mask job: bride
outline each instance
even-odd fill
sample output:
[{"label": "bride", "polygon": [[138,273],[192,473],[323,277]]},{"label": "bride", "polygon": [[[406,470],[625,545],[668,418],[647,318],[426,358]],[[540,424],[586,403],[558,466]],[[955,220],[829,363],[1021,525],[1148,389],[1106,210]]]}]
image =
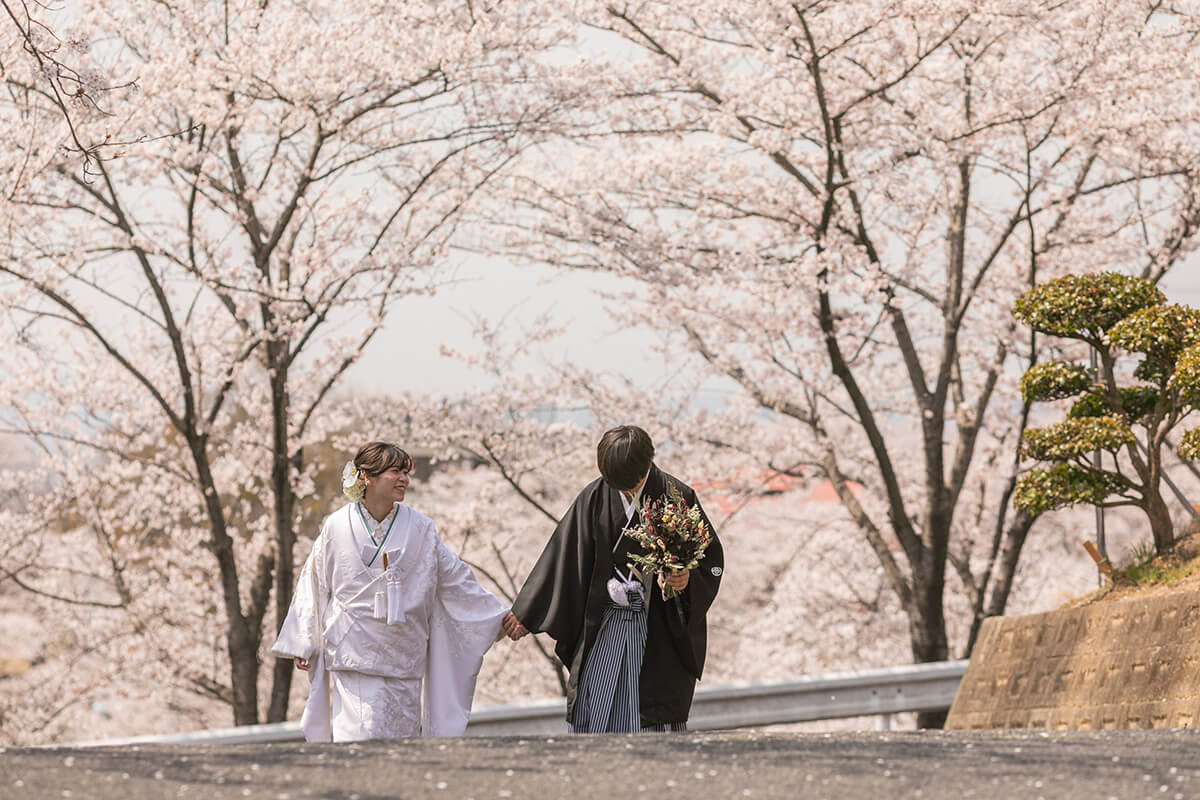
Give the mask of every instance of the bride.
[{"label": "bride", "polygon": [[477,675],[485,652],[497,640],[507,607],[478,584],[468,566],[439,539],[432,520],[402,503],[410,481],[412,458],[396,445],[373,441],[363,446],[343,471],[343,491],[350,501],[331,514],[325,521],[300,574],[291,605],[272,651],[310,673],[312,687],[300,722],[307,741],[343,741],[418,736],[461,736],[466,728]]}]

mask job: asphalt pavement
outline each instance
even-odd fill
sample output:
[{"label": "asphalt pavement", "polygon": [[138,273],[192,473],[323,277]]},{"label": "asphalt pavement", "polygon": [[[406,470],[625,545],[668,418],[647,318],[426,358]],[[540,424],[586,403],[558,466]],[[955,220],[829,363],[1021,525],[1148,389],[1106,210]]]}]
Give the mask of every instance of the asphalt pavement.
[{"label": "asphalt pavement", "polygon": [[351,800],[406,798],[551,800],[555,798],[621,800],[640,798],[811,798],[815,800],[957,800],[968,798],[1015,800],[1088,800],[1200,800],[1200,731],[1036,732],[1032,731],[791,734],[752,732],[399,740],[344,744],[166,745],[102,748],[10,748],[0,751],[0,799],[73,797],[101,800],[268,798],[347,798]]}]

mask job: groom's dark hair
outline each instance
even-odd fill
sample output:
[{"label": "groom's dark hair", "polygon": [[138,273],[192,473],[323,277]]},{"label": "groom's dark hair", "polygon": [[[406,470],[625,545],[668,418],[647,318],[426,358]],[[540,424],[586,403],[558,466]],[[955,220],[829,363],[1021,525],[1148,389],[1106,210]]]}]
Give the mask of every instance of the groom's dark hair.
[{"label": "groom's dark hair", "polygon": [[597,465],[602,476],[609,485],[618,490],[629,490],[636,486],[649,469],[655,453],[653,442],[648,434],[642,428],[635,426],[618,426],[605,432],[598,443],[597,450]]}]

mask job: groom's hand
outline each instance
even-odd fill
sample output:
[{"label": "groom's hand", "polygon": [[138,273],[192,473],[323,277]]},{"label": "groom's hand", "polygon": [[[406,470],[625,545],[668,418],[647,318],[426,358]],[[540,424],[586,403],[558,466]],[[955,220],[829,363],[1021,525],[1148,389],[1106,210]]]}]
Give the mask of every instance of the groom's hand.
[{"label": "groom's hand", "polygon": [[309,661],[305,659],[301,658],[294,658],[295,666],[299,669],[306,672],[309,668]]},{"label": "groom's hand", "polygon": [[660,573],[660,580],[675,591],[680,592],[684,590],[689,583],[690,575],[690,570],[685,569],[666,573]]},{"label": "groom's hand", "polygon": [[528,630],[518,621],[514,614],[510,610],[502,620],[502,630],[512,641],[516,641],[528,634]]}]

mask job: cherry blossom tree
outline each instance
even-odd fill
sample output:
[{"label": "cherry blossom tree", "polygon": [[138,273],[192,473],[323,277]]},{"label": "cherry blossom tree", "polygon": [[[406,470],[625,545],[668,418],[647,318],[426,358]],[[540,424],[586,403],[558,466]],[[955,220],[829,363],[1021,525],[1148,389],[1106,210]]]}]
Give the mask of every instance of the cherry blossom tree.
[{"label": "cherry blossom tree", "polygon": [[[405,294],[430,291],[463,209],[520,147],[519,125],[538,114],[535,104],[513,105],[528,53],[545,47],[558,35],[534,3],[504,10],[472,3],[272,2],[208,2],[183,5],[123,1],[92,3],[71,23],[90,33],[87,58],[115,74],[136,74],[142,92],[115,119],[81,108],[73,124],[81,141],[141,139],[136,157],[96,161],[81,175],[57,145],[62,109],[44,91],[10,92],[4,103],[6,185],[0,251],[0,308],[3,314],[3,428],[32,438],[42,449],[41,473],[23,482],[16,520],[3,532],[4,576],[46,601],[90,610],[113,625],[88,648],[107,663],[154,673],[230,703],[237,724],[285,719],[294,666],[272,659],[270,692],[260,691],[260,663],[292,594],[297,526],[323,510],[328,498],[315,496],[314,479],[324,467],[307,454],[339,426],[326,401]],[[51,534],[66,525],[92,541],[84,567]],[[134,636],[156,640],[141,660],[118,650]]]},{"label": "cherry blossom tree", "polygon": [[1189,253],[1200,216],[1197,174],[1197,14],[1192,6],[1093,1],[1038,6],[1007,0],[879,0],[700,3],[579,3],[573,10],[584,35],[578,60],[547,67],[543,90],[561,104],[560,129],[514,170],[503,215],[492,217],[494,238],[480,245],[571,268],[608,271],[640,286],[614,305],[624,319],[674,333],[676,347],[730,382],[776,423],[765,437],[735,443],[717,431],[705,438],[732,446],[770,445],[759,462],[767,468],[829,479],[857,533],[873,551],[908,621],[912,658],[931,662],[951,656],[945,613],[948,568],[958,578],[976,619],[959,650],[968,652],[981,619],[1004,611],[1020,553],[1035,519],[1010,503],[1020,468],[1015,452],[1030,411],[1018,395],[1015,376],[1041,359],[1046,343],[1019,330],[1009,313],[1014,298],[1034,283],[1084,265],[1127,271],[1154,281]]}]

